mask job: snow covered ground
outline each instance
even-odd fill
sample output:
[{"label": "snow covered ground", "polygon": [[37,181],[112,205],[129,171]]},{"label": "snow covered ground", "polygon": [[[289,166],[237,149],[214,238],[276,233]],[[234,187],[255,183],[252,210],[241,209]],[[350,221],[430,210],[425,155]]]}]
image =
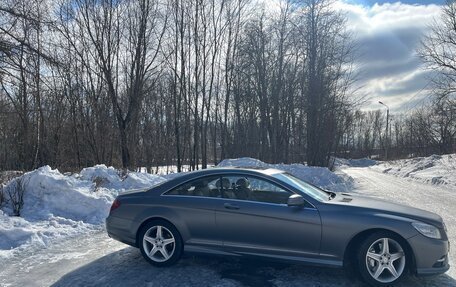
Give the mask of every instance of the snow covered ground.
[{"label": "snow covered ground", "polygon": [[391,161],[379,163],[371,167],[374,169],[379,170],[379,171],[397,176],[434,184],[449,185],[456,187],[456,154],[449,154],[447,155],[434,155],[427,157],[419,157],[410,159]]},{"label": "snow covered ground", "polygon": [[[10,181],[3,189],[7,202],[0,208],[0,257],[11,257],[33,246],[45,248],[55,241],[70,237],[74,237],[94,231],[104,230],[104,220],[107,216],[112,202],[118,193],[128,189],[143,188],[151,186],[165,180],[164,177],[149,174],[130,172],[125,178],[121,177],[116,169],[102,165],[83,169],[79,174],[65,175],[47,166],[42,167]],[[18,185],[23,185],[25,191],[23,197],[24,204],[19,217],[11,216],[14,212],[13,204],[15,196],[9,196],[9,192],[13,193]]]},{"label": "snow covered ground", "polygon": [[[308,267],[296,265],[211,257],[199,257],[187,256],[172,268],[154,268],[144,261],[139,251],[107,237],[102,223],[116,194],[126,189],[147,187],[166,180],[167,176],[133,173],[122,176],[114,169],[102,165],[85,169],[78,174],[65,175],[47,166],[26,174],[24,180],[26,187],[22,217],[10,216],[13,208],[6,203],[0,211],[0,286],[117,286],[126,284],[140,286],[365,286],[356,279],[347,277],[342,270]],[[454,162],[454,155],[447,159],[433,157],[433,164],[424,169],[434,168],[432,172],[444,178],[445,183],[419,178],[416,173],[412,176],[384,170],[390,168],[396,168],[400,165],[392,161],[389,166],[368,160],[340,160],[338,173],[331,173],[328,169],[308,167],[300,164],[286,165],[270,165],[254,159],[246,158],[223,161],[219,166],[257,166],[279,168],[323,187],[337,191],[350,191],[395,201],[432,211],[441,215],[447,224],[450,241],[456,242],[456,185],[451,184],[456,175],[456,169],[445,169]],[[444,275],[431,278],[411,278],[399,286],[456,286],[456,268],[452,268]],[[423,160],[403,161],[401,170],[411,170]],[[449,261],[456,262],[456,251],[453,247]],[[441,171],[436,168],[445,166]]]},{"label": "snow covered ground", "polygon": [[377,164],[379,163],[375,160],[367,158],[355,159],[349,159],[339,158],[335,158],[334,164],[339,167],[347,166],[352,167],[367,167],[372,166]]},{"label": "snow covered ground", "polygon": [[335,164],[338,168],[351,167],[369,167],[373,170],[414,181],[418,181],[436,185],[447,185],[456,187],[456,154],[448,154],[446,155],[433,155],[426,157],[418,157],[407,159],[388,161],[378,161],[366,158],[360,159],[349,159],[335,158]]}]

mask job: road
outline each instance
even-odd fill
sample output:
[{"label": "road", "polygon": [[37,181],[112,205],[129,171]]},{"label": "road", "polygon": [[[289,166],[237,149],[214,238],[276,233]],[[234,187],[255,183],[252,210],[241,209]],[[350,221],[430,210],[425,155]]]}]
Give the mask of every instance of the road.
[{"label": "road", "polygon": [[[47,249],[29,250],[11,260],[0,262],[0,286],[146,286],[150,287],[161,286],[325,286],[365,286],[358,279],[347,276],[343,270],[310,267],[293,264],[276,263],[229,258],[186,255],[177,265],[169,268],[154,268],[143,260],[139,250],[111,240],[102,232],[95,232],[78,238],[57,242]],[[438,213],[444,218],[449,230],[450,241],[456,242],[456,190],[445,187],[434,186],[387,175],[368,168],[345,168],[343,171],[355,179],[355,188],[354,192],[395,201]],[[455,268],[451,268],[445,275],[428,278],[411,278],[403,282],[398,286],[456,286],[456,275]],[[450,258],[453,263],[456,259],[456,253],[453,247]]]}]

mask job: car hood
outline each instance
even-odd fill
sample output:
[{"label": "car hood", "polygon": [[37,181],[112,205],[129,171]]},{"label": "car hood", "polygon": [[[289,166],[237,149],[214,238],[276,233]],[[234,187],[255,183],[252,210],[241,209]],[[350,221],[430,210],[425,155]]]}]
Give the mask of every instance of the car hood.
[{"label": "car hood", "polygon": [[407,218],[424,222],[430,224],[434,225],[440,228],[443,228],[443,222],[442,218],[438,215],[434,213],[420,209],[405,205],[395,203],[371,197],[358,195],[347,194],[343,193],[344,194],[338,194],[330,203],[355,207],[362,209],[367,209],[371,211],[375,211],[380,212],[384,214],[388,214]]}]

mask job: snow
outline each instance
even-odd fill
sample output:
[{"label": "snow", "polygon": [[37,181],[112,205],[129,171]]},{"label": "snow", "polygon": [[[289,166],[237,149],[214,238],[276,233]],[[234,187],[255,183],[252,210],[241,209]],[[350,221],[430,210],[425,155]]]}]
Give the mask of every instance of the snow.
[{"label": "snow", "polygon": [[338,169],[350,167],[367,167],[370,169],[410,180],[437,185],[447,185],[456,187],[456,154],[447,154],[445,155],[433,155],[426,157],[418,157],[407,159],[387,161],[378,161],[366,158],[358,159],[350,159],[336,158],[334,162]]},{"label": "snow", "polygon": [[[23,199],[24,205],[21,211],[20,217],[12,216],[13,210],[11,198],[7,197],[7,202],[0,211],[0,256],[10,257],[24,249],[33,246],[46,247],[54,241],[73,236],[77,236],[95,230],[102,230],[112,202],[119,192],[126,190],[149,187],[164,181],[164,177],[157,175],[129,172],[123,180],[116,169],[102,165],[83,169],[80,174],[66,175],[48,166],[44,166],[31,172],[25,174],[20,178],[25,188]],[[13,190],[18,183],[17,179],[13,179],[4,187],[4,191]]]},{"label": "snow", "polygon": [[[94,192],[94,185],[91,181],[78,179],[72,176],[66,176],[48,166],[45,166],[25,174],[21,178],[25,191],[23,197],[24,206],[21,211],[20,217],[10,216],[13,212],[11,204],[11,198],[7,197],[8,202],[2,209],[0,228],[0,255],[7,256],[14,256],[14,249],[20,247],[24,248],[34,245],[46,246],[54,239],[82,234],[89,230],[100,229],[108,212],[116,193],[109,190],[105,190]],[[6,185],[5,190],[14,190],[18,184],[18,180],[12,180]]]},{"label": "snow", "polygon": [[160,183],[169,179],[169,175],[165,176],[162,176],[154,175],[146,173],[142,173],[130,172],[124,180],[122,181],[121,188],[126,190],[129,189],[137,189],[150,187]]},{"label": "snow", "polygon": [[289,164],[271,164],[265,163],[257,159],[246,157],[235,159],[226,159],[219,163],[216,167],[232,167],[255,168],[271,168],[285,171],[303,180],[328,190],[339,192],[346,192],[351,190],[352,186],[352,179],[348,176],[342,173],[337,173],[331,172],[327,167],[310,167],[299,163]]},{"label": "snow", "polygon": [[0,210],[0,237],[3,240],[0,240],[0,249],[6,249],[12,247],[16,247],[20,245],[25,243],[33,234],[30,223],[24,219],[20,217],[11,217],[5,214]]},{"label": "snow", "polygon": [[377,160],[369,159],[370,158],[353,159],[335,158],[334,164],[337,166],[342,167],[342,166],[355,167],[367,167],[375,165],[379,162],[375,161]]},{"label": "snow", "polygon": [[408,159],[384,162],[378,164],[372,168],[378,171],[400,177],[427,183],[439,185],[447,185],[456,187],[456,154],[448,154],[446,155],[434,155],[427,157],[420,157]]},{"label": "snow", "polygon": [[57,216],[73,220],[96,224],[103,222],[105,216],[108,212],[112,201],[115,196],[108,191],[98,192],[93,192],[93,183],[87,180],[80,180],[74,177],[69,177],[62,174],[57,170],[52,170],[48,165],[23,175],[27,191],[24,195],[24,207],[21,213],[22,217],[28,220],[45,219],[51,216]]},{"label": "snow", "polygon": [[163,176],[155,175],[146,173],[132,172],[128,172],[125,179],[122,179],[119,171],[112,167],[108,167],[105,165],[97,165],[93,167],[84,168],[80,173],[80,179],[88,181],[95,183],[96,187],[102,187],[110,189],[121,190],[133,189],[146,188],[157,184],[161,182],[166,180]]},{"label": "snow", "polygon": [[[25,185],[24,206],[20,217],[12,216],[12,205],[9,201],[0,208],[0,266],[5,266],[0,273],[0,286],[74,286],[117,285],[121,282],[132,282],[136,285],[155,286],[169,285],[174,286],[209,285],[226,286],[295,286],[299,285],[318,286],[364,286],[364,284],[338,270],[307,267],[291,264],[264,263],[222,258],[186,257],[175,266],[165,269],[154,268],[144,261],[138,250],[106,237],[103,222],[109,211],[110,204],[117,194],[127,189],[149,187],[180,174],[156,175],[129,171],[124,177],[116,168],[98,165],[74,174],[62,174],[58,170],[45,166],[21,176]],[[448,228],[448,235],[451,242],[456,241],[456,181],[455,154],[386,162],[379,162],[367,159],[355,160],[336,159],[338,170],[334,173],[325,168],[308,167],[302,164],[268,164],[252,158],[229,159],[222,162],[217,166],[260,167],[282,169],[300,178],[325,188],[336,191],[350,191],[390,200],[435,212],[443,217]],[[445,275],[423,279],[412,278],[397,286],[456,286],[456,271],[452,267]],[[456,262],[456,250],[452,248],[450,252],[450,262]],[[13,179],[3,189],[13,188],[17,181]]]},{"label": "snow", "polygon": [[273,168],[273,165],[260,161],[260,160],[248,157],[241,157],[243,158],[230,159],[226,159],[220,162],[217,166],[218,167],[235,167],[254,168]]},{"label": "snow", "polygon": [[101,165],[97,165],[93,167],[84,168],[80,173],[80,179],[85,180],[91,182],[96,182],[100,186],[106,187],[118,184],[121,180],[118,171],[113,167],[108,167],[103,164]]}]

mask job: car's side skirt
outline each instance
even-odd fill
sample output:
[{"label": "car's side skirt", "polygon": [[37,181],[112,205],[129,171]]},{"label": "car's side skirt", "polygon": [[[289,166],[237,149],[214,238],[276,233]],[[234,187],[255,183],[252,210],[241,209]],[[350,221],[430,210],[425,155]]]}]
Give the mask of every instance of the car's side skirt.
[{"label": "car's side skirt", "polygon": [[343,267],[343,261],[324,259],[326,258],[316,258],[296,256],[283,255],[271,254],[257,253],[245,252],[240,253],[243,254],[251,256],[258,256],[275,259],[289,261],[304,263],[317,266],[336,267]]},{"label": "car's side skirt", "polygon": [[241,256],[252,257],[261,257],[267,259],[271,259],[290,262],[297,262],[317,266],[334,267],[339,268],[343,267],[343,262],[339,260],[336,260],[319,257],[312,257],[296,256],[273,254],[264,253],[263,249],[261,253],[257,252],[231,251],[225,249],[220,246],[202,246],[198,245],[186,244],[184,247],[184,251],[190,253],[202,253],[216,255],[229,256],[233,256],[237,257]]}]

